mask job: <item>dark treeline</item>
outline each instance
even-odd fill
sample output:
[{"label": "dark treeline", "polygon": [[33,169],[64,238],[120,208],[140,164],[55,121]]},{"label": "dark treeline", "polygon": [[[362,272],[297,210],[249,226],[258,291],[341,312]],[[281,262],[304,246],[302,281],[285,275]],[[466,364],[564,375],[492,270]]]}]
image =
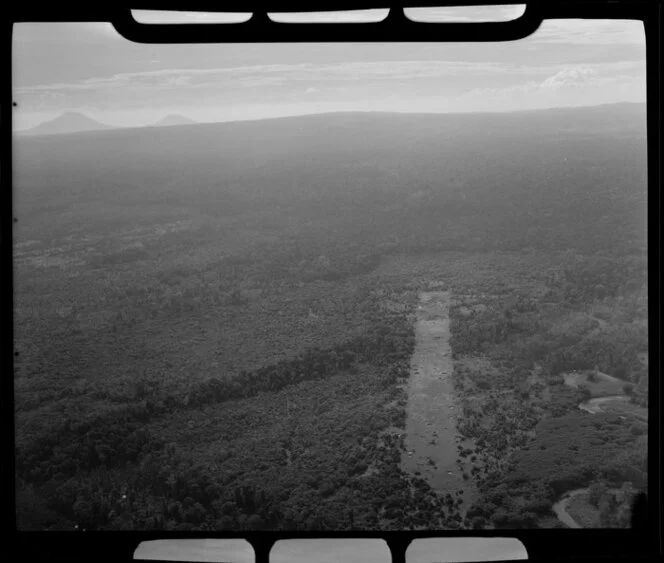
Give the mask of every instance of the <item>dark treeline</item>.
[{"label": "dark treeline", "polygon": [[[244,469],[220,472],[208,464],[197,462],[181,454],[177,445],[164,440],[145,428],[145,423],[161,413],[148,410],[146,400],[84,424],[69,423],[49,441],[41,440],[17,454],[19,525],[31,529],[96,529],[232,530],[245,529],[310,530],[350,528],[374,529],[423,527],[435,522],[437,527],[462,528],[461,490],[439,495],[422,478],[405,474],[398,468],[404,439],[381,431],[389,425],[403,428],[406,419],[402,407],[393,411],[373,410],[350,422],[345,438],[348,444],[362,444],[350,450],[342,466],[329,462],[318,469],[305,466],[297,473],[297,486],[268,482],[245,475]],[[405,396],[394,385],[407,379],[414,345],[413,325],[407,315],[393,315],[361,338],[329,350],[310,350],[297,358],[238,375],[245,384],[233,399],[266,396],[268,401],[278,389],[308,381],[331,381],[340,376],[393,398],[403,407]],[[162,415],[177,410],[202,408],[206,404],[232,400],[227,396],[215,396],[208,381],[194,387],[187,401],[166,401]],[[323,463],[326,444],[322,441],[315,444]],[[324,432],[330,436],[342,431],[337,423]],[[287,439],[283,444],[284,451],[295,446]]]},{"label": "dark treeline", "polygon": [[210,379],[194,384],[184,397],[157,397],[144,385],[137,383],[135,403],[127,405],[96,418],[82,422],[64,420],[61,428],[52,428],[28,447],[17,450],[17,472],[30,481],[40,482],[75,471],[86,471],[100,466],[111,467],[135,462],[139,455],[144,454],[160,442],[142,429],[147,421],[178,409],[197,409],[205,405],[251,397],[263,392],[274,392],[287,386],[310,380],[315,380],[352,369],[365,362],[384,369],[384,386],[393,385],[402,374],[396,362],[399,358],[409,357],[414,346],[414,339],[408,326],[394,327],[385,324],[374,327],[366,336],[328,350],[309,349],[296,358],[261,368],[253,372],[241,372],[232,379]]},{"label": "dark treeline", "polygon": [[[146,428],[146,422],[187,409],[197,410],[207,405],[248,398],[308,381],[332,378],[339,373],[356,379],[368,377],[363,365],[371,366],[375,388],[392,394],[396,382],[407,379],[409,361],[414,345],[413,327],[404,316],[392,316],[388,321],[376,326],[363,337],[328,350],[309,350],[298,357],[250,372],[243,372],[231,381],[211,380],[194,384],[185,398],[154,399],[148,389],[139,389],[136,402],[95,418],[78,422],[70,419],[17,451],[17,484],[22,526],[60,529],[75,524],[86,529],[306,529],[351,526],[354,518],[368,526],[378,526],[376,511],[398,494],[400,511],[392,511],[385,517],[399,520],[408,517],[413,524],[424,516],[407,516],[408,511],[419,514],[420,494],[412,495],[408,478],[398,470],[400,442],[385,434],[376,445],[375,431],[391,421],[357,427],[352,440],[372,445],[368,450],[382,469],[380,477],[357,480],[368,468],[367,462],[358,461],[336,478],[330,477],[327,485],[314,475],[301,477],[306,482],[326,496],[351,485],[359,496],[352,504],[353,510],[340,511],[334,504],[312,513],[308,502],[296,513],[280,509],[285,493],[266,490],[258,484],[242,484],[242,472],[215,474],[212,468],[194,462],[177,453],[177,448]],[[397,410],[392,417],[391,424],[404,425],[403,411]],[[459,504],[455,502],[448,516],[455,521],[459,517],[454,510]],[[349,485],[348,476],[358,483]]]}]

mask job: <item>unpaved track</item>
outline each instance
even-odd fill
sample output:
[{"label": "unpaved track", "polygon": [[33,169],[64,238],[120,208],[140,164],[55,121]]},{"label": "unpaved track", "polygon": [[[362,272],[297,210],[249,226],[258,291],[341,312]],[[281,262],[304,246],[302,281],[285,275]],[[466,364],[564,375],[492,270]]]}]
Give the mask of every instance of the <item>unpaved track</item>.
[{"label": "unpaved track", "polygon": [[[421,476],[426,478],[432,488],[442,493],[453,493],[459,489],[470,490],[469,482],[463,480],[461,471],[456,464],[457,458],[456,441],[457,435],[455,419],[457,410],[452,380],[453,368],[452,354],[449,342],[450,334],[449,310],[451,297],[448,291],[421,293],[416,322],[416,346],[411,361],[411,374],[409,378],[405,446],[407,450],[402,457],[402,469],[414,475],[418,470]],[[464,494],[464,500],[469,501],[469,497]]]},{"label": "unpaved track", "polygon": [[592,414],[596,414],[602,412],[604,412],[602,408],[602,404],[607,403],[614,402],[618,401],[629,402],[630,398],[626,395],[611,395],[613,396],[608,396],[590,399],[589,401],[585,402],[579,404],[579,408],[583,410]]},{"label": "unpaved track", "polygon": [[588,492],[589,488],[583,488],[570,491],[564,494],[560,500],[554,504],[552,509],[560,521],[568,527],[571,528],[582,528],[582,526],[568,513],[566,509],[569,502],[574,496]]}]

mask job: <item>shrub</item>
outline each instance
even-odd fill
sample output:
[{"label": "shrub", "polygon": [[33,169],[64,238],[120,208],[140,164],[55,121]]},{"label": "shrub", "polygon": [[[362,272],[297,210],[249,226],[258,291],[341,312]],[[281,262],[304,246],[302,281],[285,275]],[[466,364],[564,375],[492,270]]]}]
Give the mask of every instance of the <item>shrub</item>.
[{"label": "shrub", "polygon": [[604,482],[597,482],[592,484],[589,488],[589,501],[593,506],[598,507],[601,499],[607,491],[607,488]]}]

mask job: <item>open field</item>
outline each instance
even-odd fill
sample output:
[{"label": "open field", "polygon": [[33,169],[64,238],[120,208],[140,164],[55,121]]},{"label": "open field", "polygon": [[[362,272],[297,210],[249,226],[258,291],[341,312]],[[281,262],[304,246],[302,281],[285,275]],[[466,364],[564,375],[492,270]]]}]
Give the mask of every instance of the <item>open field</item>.
[{"label": "open field", "polygon": [[452,490],[462,490],[463,509],[473,502],[475,491],[467,482],[468,477],[466,464],[460,463],[457,448],[463,441],[457,430],[457,421],[460,415],[452,381],[453,365],[449,343],[449,307],[451,296],[449,291],[422,292],[417,307],[417,318],[415,326],[416,341],[411,364],[411,371],[407,389],[406,422],[404,440],[405,454],[401,457],[404,471],[417,475],[423,475],[435,491],[442,494]]},{"label": "open field", "polygon": [[599,528],[601,527],[599,519],[599,510],[591,505],[588,498],[588,493],[585,493],[574,496],[567,505],[567,510],[572,517],[580,524],[582,528]]},{"label": "open field", "polygon": [[603,403],[601,406],[602,411],[612,414],[627,417],[632,417],[642,422],[648,422],[648,410],[645,408],[635,404],[631,403],[627,400],[613,400]]}]

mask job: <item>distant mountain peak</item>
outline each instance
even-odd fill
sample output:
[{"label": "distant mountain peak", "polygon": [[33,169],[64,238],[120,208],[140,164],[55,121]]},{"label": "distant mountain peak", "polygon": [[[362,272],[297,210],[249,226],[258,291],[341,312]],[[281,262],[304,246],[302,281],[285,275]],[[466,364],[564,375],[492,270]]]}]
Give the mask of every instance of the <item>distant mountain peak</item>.
[{"label": "distant mountain peak", "polygon": [[99,122],[79,112],[72,111],[68,111],[53,119],[42,123],[33,128],[27,130],[22,133],[30,135],[53,135],[73,133],[88,131],[94,131],[113,128],[111,126]]},{"label": "distant mountain peak", "polygon": [[185,116],[178,114],[169,114],[154,124],[157,126],[166,126],[185,125],[189,125],[196,124],[197,122]]}]

